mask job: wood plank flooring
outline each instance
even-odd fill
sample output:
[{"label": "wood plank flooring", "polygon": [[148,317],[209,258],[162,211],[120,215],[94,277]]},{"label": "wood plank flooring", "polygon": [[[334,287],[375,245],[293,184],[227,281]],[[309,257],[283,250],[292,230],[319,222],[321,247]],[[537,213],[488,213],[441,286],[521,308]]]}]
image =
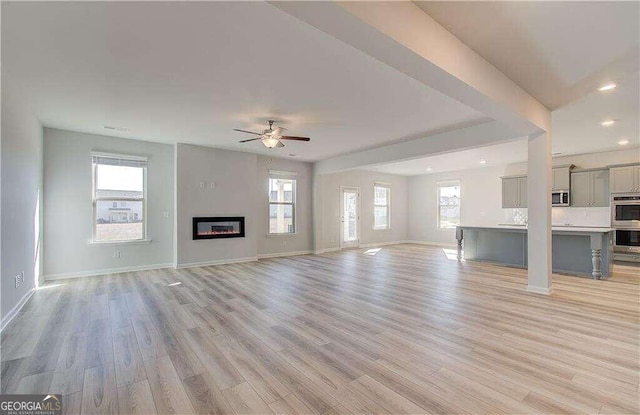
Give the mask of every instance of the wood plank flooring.
[{"label": "wood plank flooring", "polygon": [[387,413],[391,414],[572,413],[601,414],[638,414],[639,357],[639,267],[616,266],[611,279],[601,281],[554,274],[555,291],[550,297],[526,293],[526,271],[447,258],[442,248],[414,245],[385,246],[375,255],[364,255],[362,250],[264,260],[250,263],[176,270],[168,269],[51,282],[39,289],[3,333],[0,347],[2,366],[1,393],[62,393],[65,413],[180,414],[190,413],[287,414]]}]

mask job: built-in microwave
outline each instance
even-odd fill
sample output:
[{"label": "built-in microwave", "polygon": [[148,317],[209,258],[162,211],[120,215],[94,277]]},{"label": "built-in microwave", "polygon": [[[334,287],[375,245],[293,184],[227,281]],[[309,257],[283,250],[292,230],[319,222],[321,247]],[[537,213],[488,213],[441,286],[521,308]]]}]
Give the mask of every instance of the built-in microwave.
[{"label": "built-in microwave", "polygon": [[612,196],[611,208],[612,210],[612,226],[618,228],[640,228],[640,194],[628,194],[626,195],[620,195]]},{"label": "built-in microwave", "polygon": [[640,253],[640,229],[636,228],[637,229],[615,229],[614,236],[614,252]]},{"label": "built-in microwave", "polygon": [[556,191],[552,192],[552,205],[555,206],[569,206],[569,191]]}]

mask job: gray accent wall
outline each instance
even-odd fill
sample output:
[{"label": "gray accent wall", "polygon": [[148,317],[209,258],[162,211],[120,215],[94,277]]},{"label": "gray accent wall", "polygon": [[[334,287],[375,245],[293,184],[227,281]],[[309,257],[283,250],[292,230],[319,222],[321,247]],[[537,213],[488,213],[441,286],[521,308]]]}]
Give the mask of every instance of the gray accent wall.
[{"label": "gray accent wall", "polygon": [[[42,126],[32,111],[21,99],[21,89],[11,82],[3,71],[2,75],[1,146],[1,225],[1,310],[3,322],[6,316],[36,285],[36,281],[41,273],[41,266],[38,256],[40,249],[40,233],[38,223],[41,223],[41,212],[39,208],[42,192]],[[24,282],[16,289],[14,277],[24,271]]]},{"label": "gray accent wall", "polygon": [[[209,264],[220,262],[249,260],[257,258],[257,248],[256,244],[258,219],[256,206],[258,189],[257,180],[257,155],[185,144],[176,144],[176,252],[175,265],[179,267]],[[192,218],[198,216],[245,216],[245,238],[192,240]]]},{"label": "gray accent wall", "polygon": [[[170,265],[173,261],[173,238],[174,146],[170,145],[62,130],[44,128],[44,277],[80,276],[122,270]],[[142,242],[115,244],[91,244],[93,227],[92,192],[92,151],[148,157],[147,180],[147,237],[152,242]],[[120,252],[120,258],[114,258],[114,252]]]}]

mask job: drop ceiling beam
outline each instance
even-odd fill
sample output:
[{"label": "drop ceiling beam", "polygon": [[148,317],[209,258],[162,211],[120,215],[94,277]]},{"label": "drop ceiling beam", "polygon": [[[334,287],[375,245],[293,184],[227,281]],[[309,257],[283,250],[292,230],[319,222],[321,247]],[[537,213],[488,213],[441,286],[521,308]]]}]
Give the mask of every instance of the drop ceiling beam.
[{"label": "drop ceiling beam", "polygon": [[514,131],[514,136],[528,136],[541,133],[549,128],[551,118],[547,109],[505,75],[458,39],[412,2],[272,2],[273,5],[305,22],[438,91],[504,124]]},{"label": "drop ceiling beam", "polygon": [[325,174],[352,169],[369,167],[384,164],[421,158],[427,155],[435,155],[448,153],[465,149],[471,149],[527,137],[515,137],[514,132],[503,124],[495,121],[489,121],[482,124],[458,129],[421,138],[362,151],[319,161],[314,164],[314,174]]}]

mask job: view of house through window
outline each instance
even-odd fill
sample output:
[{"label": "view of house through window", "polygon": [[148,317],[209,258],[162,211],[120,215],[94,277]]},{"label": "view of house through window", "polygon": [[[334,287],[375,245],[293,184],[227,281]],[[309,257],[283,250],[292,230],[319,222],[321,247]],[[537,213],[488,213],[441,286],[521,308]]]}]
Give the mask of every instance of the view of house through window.
[{"label": "view of house through window", "polygon": [[390,229],[390,188],[389,186],[376,183],[374,187],[374,229]]},{"label": "view of house through window", "polygon": [[460,203],[461,199],[460,186],[460,181],[444,183],[438,184],[438,227],[444,229],[450,229],[454,228],[460,224]]},{"label": "view of house through window", "polygon": [[296,197],[295,193],[296,187],[296,180],[290,178],[270,177],[269,182],[269,234],[280,234],[295,233],[295,203]]},{"label": "view of house through window", "polygon": [[94,193],[93,197],[94,215],[94,242],[105,242],[128,241],[145,239],[145,231],[144,216],[145,210],[145,180],[146,160],[135,158],[128,159],[124,156],[113,156],[93,155],[94,179]]}]

